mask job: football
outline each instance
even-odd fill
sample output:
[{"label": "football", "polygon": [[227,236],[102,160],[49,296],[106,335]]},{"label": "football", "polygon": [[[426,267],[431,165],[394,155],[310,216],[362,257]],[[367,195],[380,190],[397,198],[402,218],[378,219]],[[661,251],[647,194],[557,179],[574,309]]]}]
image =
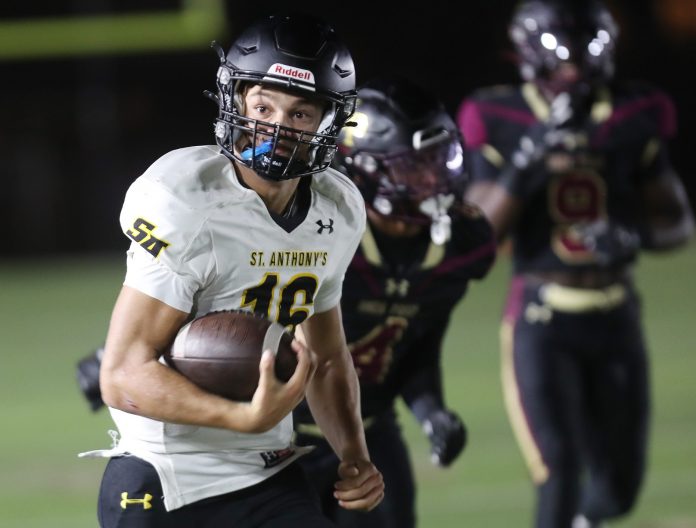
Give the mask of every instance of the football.
[{"label": "football", "polygon": [[240,311],[215,311],[199,317],[189,322],[180,329],[171,347],[163,356],[167,364],[204,390],[235,401],[250,401],[259,383],[259,364],[263,350],[268,349],[275,353],[275,374],[280,381],[287,382],[294,372],[297,364],[296,353],[291,349],[292,336],[280,325],[250,312]]}]

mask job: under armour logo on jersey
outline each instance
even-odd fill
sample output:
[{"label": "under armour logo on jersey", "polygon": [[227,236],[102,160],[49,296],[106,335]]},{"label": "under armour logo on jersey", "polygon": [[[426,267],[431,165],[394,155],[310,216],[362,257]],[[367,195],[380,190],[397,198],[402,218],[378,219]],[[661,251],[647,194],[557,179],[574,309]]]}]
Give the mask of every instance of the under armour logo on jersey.
[{"label": "under armour logo on jersey", "polygon": [[319,234],[323,233],[324,229],[328,229],[329,234],[333,233],[334,228],[333,227],[334,221],[331,217],[328,224],[324,224],[321,220],[317,220],[316,224],[320,227],[317,231],[318,235]]},{"label": "under armour logo on jersey", "polygon": [[122,492],[120,505],[122,509],[126,509],[128,505],[142,504],[144,511],[152,508],[151,501],[153,497],[150,493],[146,493],[142,499],[128,499],[128,492]]},{"label": "under armour logo on jersey", "polygon": [[393,295],[397,293],[402,297],[406,296],[408,292],[410,284],[408,280],[402,279],[398,281],[389,277],[386,281],[385,290],[386,294],[389,296]]}]

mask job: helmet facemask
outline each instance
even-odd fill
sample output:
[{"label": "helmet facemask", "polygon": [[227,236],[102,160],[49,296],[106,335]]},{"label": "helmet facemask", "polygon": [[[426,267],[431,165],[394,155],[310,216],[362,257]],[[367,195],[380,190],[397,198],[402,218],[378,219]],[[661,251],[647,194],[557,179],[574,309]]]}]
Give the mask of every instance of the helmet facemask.
[{"label": "helmet facemask", "polygon": [[[356,94],[354,65],[349,50],[339,39],[331,26],[321,19],[311,15],[296,13],[280,13],[260,20],[241,33],[226,53],[214,42],[220,61],[217,76],[217,94],[209,94],[218,104],[219,112],[215,125],[216,141],[225,155],[270,180],[283,180],[309,175],[325,170],[330,164],[336,151],[336,137],[354,110]],[[251,118],[259,116],[244,110],[244,90],[255,85],[273,87],[294,95],[319,102],[326,110],[316,130],[299,130]]]},{"label": "helmet facemask", "polygon": [[[330,164],[336,152],[336,136],[352,112],[355,98],[337,102],[327,97],[316,96],[326,107],[317,132],[306,131],[246,117],[243,99],[246,88],[257,82],[240,79],[239,72],[234,72],[222,65],[218,72],[219,114],[215,126],[216,141],[227,156],[248,167],[267,179],[279,181],[309,175],[325,170]],[[281,82],[260,82],[305,96],[307,92],[287,87],[287,78]],[[291,151],[289,155],[278,152],[279,145]]]},{"label": "helmet facemask", "polygon": [[340,135],[336,166],[350,177],[358,187],[368,207],[383,218],[409,224],[430,225],[432,240],[439,245],[449,239],[450,210],[454,204],[461,201],[467,176],[464,169],[463,144],[459,130],[442,103],[435,96],[405,77],[392,75],[372,79],[358,91],[358,99],[355,113],[351,118],[355,126],[344,129]]},{"label": "helmet facemask", "polygon": [[463,155],[460,140],[450,138],[448,133],[443,130],[448,138],[418,150],[410,149],[395,153],[383,154],[372,152],[356,152],[354,156],[344,157],[343,162],[349,166],[352,177],[365,196],[368,206],[384,217],[412,224],[430,225],[433,241],[440,244],[449,239],[449,230],[450,220],[448,212],[463,190],[465,175],[463,169]]}]

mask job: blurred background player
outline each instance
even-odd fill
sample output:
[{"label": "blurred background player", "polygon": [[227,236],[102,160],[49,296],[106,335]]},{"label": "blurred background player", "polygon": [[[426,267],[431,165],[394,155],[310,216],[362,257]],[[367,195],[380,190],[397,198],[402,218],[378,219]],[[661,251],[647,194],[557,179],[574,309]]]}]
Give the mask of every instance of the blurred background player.
[{"label": "blurred background player", "polygon": [[[461,139],[455,123],[434,96],[403,77],[385,76],[371,80],[358,91],[357,110],[351,119],[357,126],[342,129],[335,164],[355,182],[366,201],[368,223],[363,239],[346,273],[341,306],[345,332],[360,381],[362,412],[369,452],[385,478],[385,499],[374,511],[359,514],[338,510],[332,497],[336,458],[329,444],[322,437],[305,405],[299,405],[294,414],[297,445],[318,445],[301,462],[321,495],[323,510],[342,527],[408,528],[416,525],[414,478],[407,449],[398,424],[394,406],[397,398],[402,397],[431,441],[433,462],[441,467],[451,465],[466,444],[466,429],[460,418],[445,404],[441,372],[441,350],[452,310],[464,295],[470,280],[485,277],[495,257],[495,244],[490,226],[478,209],[462,202],[465,179]],[[456,353],[466,353],[462,346]]]},{"label": "blurred background player", "polygon": [[[470,280],[484,278],[495,259],[495,243],[490,226],[478,209],[461,201],[466,180],[461,139],[455,123],[434,96],[404,77],[386,76],[365,84],[358,92],[357,110],[351,119],[357,125],[344,128],[339,138],[339,150],[334,163],[356,183],[367,203],[367,229],[345,277],[341,306],[344,327],[361,385],[361,404],[370,456],[385,478],[385,500],[371,513],[352,514],[335,507],[333,496],[337,459],[303,403],[295,414],[296,443],[318,447],[300,460],[320,493],[323,510],[342,527],[406,528],[415,526],[415,488],[409,455],[397,423],[394,404],[401,396],[424,429],[432,446],[432,462],[439,466],[449,466],[463,450],[468,436],[462,420],[445,405],[441,373],[441,349],[452,310],[463,297]],[[102,405],[98,382],[99,358],[102,348],[78,363],[78,377],[83,392],[95,411]]]},{"label": "blurred background player", "polygon": [[480,206],[491,221],[499,240],[512,239],[513,274],[501,331],[504,389],[509,416],[537,490],[536,528],[600,527],[601,521],[628,513],[636,501],[645,472],[650,400],[649,377],[639,295],[634,288],[631,270],[640,250],[667,250],[683,244],[693,233],[693,217],[681,183],[670,162],[666,144],[675,132],[675,110],[667,95],[645,83],[614,81],[614,58],[618,29],[608,9],[599,1],[526,0],[517,4],[508,31],[517,53],[523,85],[482,88],[463,101],[458,114],[474,179],[465,196]]},{"label": "blurred background player", "polygon": [[[100,486],[98,516],[100,526],[157,527],[332,527],[316,506],[314,492],[294,461],[304,452],[292,444],[292,410],[304,397],[338,456],[334,499],[345,509],[370,510],[383,498],[383,478],[370,461],[360,417],[358,381],[344,337],[339,305],[344,274],[358,244],[365,226],[365,208],[360,193],[350,179],[328,167],[335,153],[337,135],[353,112],[356,94],[353,60],[329,24],[308,14],[280,14],[263,19],[243,31],[227,53],[218,47],[217,94],[210,94],[220,107],[215,129],[216,144],[175,149],[158,159],[128,188],[120,218],[124,234],[131,239],[124,284],[114,308],[99,371],[101,392],[121,436],[112,449],[90,454],[109,457]],[[158,360],[185,321],[216,310],[250,309],[291,329],[302,324],[305,347],[294,341],[299,363],[290,381],[282,384],[274,377],[273,356],[265,353],[260,363],[260,382],[251,402],[234,402],[204,391]],[[273,262],[273,255],[289,252],[319,252],[324,257],[301,264],[284,265]]]}]

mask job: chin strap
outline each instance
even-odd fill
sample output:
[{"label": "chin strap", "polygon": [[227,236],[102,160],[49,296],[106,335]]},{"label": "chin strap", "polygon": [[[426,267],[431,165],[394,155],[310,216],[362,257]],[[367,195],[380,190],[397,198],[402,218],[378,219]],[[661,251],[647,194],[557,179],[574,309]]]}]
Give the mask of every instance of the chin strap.
[{"label": "chin strap", "polygon": [[431,218],[431,223],[430,230],[431,240],[437,245],[441,245],[448,241],[451,237],[451,219],[447,212],[454,202],[455,198],[453,194],[444,195],[440,194],[429,198],[423,201],[419,206],[420,211]]}]

